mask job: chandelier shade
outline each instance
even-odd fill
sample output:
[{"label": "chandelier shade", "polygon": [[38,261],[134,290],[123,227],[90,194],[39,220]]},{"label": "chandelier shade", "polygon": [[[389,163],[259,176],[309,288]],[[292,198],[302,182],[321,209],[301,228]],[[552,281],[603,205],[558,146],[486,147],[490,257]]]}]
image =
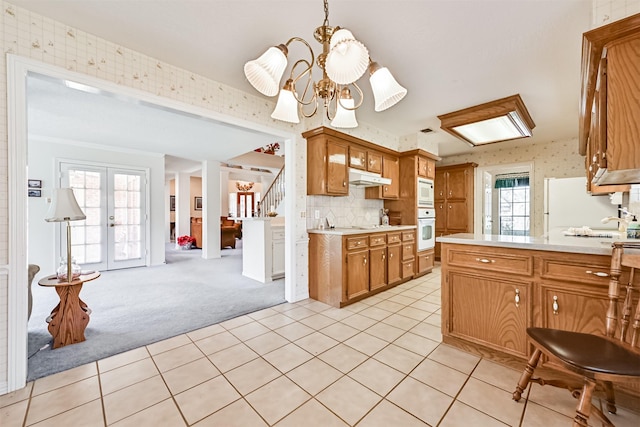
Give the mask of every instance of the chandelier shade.
[{"label": "chandelier shade", "polygon": [[349,30],[341,29],[334,33],[331,39],[329,53],[326,58],[326,72],[330,79],[339,84],[347,85],[352,83],[359,79],[365,72],[369,64],[369,56],[367,48],[360,42],[354,38],[353,34]]},{"label": "chandelier shade", "polygon": [[355,102],[347,88],[344,88],[341,93],[337,103],[337,107],[334,119],[331,121],[331,125],[338,128],[354,128],[358,126],[355,114]]},{"label": "chandelier shade", "polygon": [[293,123],[299,123],[298,108],[298,103],[293,92],[292,85],[292,80],[287,80],[285,86],[281,89],[275,109],[271,115],[272,118],[283,121]]},{"label": "chandelier shade", "polygon": [[280,88],[280,82],[287,64],[286,47],[271,47],[257,59],[247,62],[244,67],[244,71],[245,75],[254,88],[264,95],[271,97],[277,95]]},{"label": "chandelier shade", "polygon": [[391,107],[403,99],[407,92],[405,88],[399,85],[388,69],[385,67],[380,67],[376,62],[372,62],[369,68],[370,70],[370,82],[374,98],[375,111],[378,112],[383,111]]},{"label": "chandelier shade", "polygon": [[[330,27],[328,17],[328,0],[323,0],[325,18],[322,25],[316,28],[313,34],[316,41],[322,45],[322,52],[316,57],[309,43],[300,37],[294,36],[285,43],[270,48],[258,58],[247,62],[244,67],[245,76],[254,88],[264,95],[272,97],[280,93],[271,118],[291,123],[299,123],[300,112],[306,119],[313,116],[321,109],[333,127],[353,128],[358,126],[354,112],[363,104],[364,96],[357,82],[368,69],[375,103],[375,111],[382,111],[391,107],[400,101],[408,91],[396,81],[388,70],[371,61],[367,47],[355,38],[349,30],[339,27]],[[288,48],[294,42],[302,43],[308,49],[309,57],[292,61],[286,82],[282,88],[280,82],[288,65]],[[320,68],[322,75],[320,79],[314,81],[313,74],[314,65]],[[352,91],[358,95],[354,99],[351,95]]]}]

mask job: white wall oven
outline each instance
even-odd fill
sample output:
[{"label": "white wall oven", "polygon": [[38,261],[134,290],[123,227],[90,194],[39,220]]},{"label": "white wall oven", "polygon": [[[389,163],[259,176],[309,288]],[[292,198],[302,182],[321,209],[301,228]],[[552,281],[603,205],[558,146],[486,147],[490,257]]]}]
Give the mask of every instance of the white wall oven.
[{"label": "white wall oven", "polygon": [[422,251],[434,248],[435,244],[435,209],[430,209],[418,207],[418,216],[417,221],[418,225],[417,229],[418,251]]},{"label": "white wall oven", "polygon": [[425,178],[419,177],[417,180],[417,204],[418,208],[434,208],[434,184],[433,180]]}]

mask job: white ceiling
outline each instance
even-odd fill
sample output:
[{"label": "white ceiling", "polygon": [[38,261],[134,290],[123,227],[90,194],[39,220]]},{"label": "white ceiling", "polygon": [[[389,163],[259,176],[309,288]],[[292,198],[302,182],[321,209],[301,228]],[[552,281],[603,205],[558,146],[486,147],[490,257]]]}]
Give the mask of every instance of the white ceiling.
[{"label": "white ceiling", "polygon": [[[472,151],[469,147],[439,129],[439,115],[517,93],[521,95],[536,124],[533,138],[507,144],[526,144],[570,139],[577,136],[581,45],[582,33],[590,29],[592,2],[586,0],[329,0],[329,25],[346,27],[368,47],[372,59],[389,68],[399,82],[408,89],[408,96],[386,112],[374,113],[369,82],[364,77],[360,83],[365,95],[364,105],[356,112],[359,120],[399,136],[414,134],[427,126],[436,131],[427,138],[438,143],[440,156]],[[313,30],[324,21],[322,0],[259,1],[239,0],[104,0],[88,1],[66,0],[13,0],[12,3],[124,46],[247,92],[261,96],[247,82],[242,71],[244,63],[259,56],[267,47],[285,42],[294,35],[306,39],[318,54],[322,48],[313,38]],[[206,153],[225,149],[224,144],[213,144],[201,128]],[[177,137],[184,128],[182,123],[172,125],[165,120],[166,133]],[[292,47],[289,57],[292,63],[302,52]],[[124,132],[108,135],[115,139]]]}]

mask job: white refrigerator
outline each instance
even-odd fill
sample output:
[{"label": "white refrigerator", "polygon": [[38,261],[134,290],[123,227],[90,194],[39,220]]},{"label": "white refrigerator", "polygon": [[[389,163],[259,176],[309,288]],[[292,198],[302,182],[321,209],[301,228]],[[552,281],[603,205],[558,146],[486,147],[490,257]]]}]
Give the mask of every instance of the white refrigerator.
[{"label": "white refrigerator", "polygon": [[619,205],[611,203],[609,195],[591,196],[586,191],[586,177],[576,177],[574,178],[546,178],[544,192],[544,223],[546,236],[560,235],[569,228],[587,226],[596,231],[601,230],[605,232],[617,232],[619,222],[613,221],[603,224],[601,220],[607,217],[618,217],[618,211]]}]

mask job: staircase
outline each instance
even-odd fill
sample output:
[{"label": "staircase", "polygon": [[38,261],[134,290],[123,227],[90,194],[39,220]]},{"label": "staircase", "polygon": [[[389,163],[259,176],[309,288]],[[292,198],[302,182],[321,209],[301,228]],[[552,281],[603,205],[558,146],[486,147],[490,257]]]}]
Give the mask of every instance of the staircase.
[{"label": "staircase", "polygon": [[275,212],[285,196],[284,166],[283,166],[269,188],[264,194],[260,203],[260,215],[258,216],[265,217],[270,211],[272,205]]}]

